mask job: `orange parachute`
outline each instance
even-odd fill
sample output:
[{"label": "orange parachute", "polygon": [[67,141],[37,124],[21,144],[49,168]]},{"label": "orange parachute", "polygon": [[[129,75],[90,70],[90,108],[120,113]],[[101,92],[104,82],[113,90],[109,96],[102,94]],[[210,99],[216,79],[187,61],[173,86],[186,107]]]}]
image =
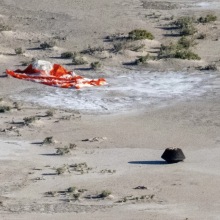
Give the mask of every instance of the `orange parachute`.
[{"label": "orange parachute", "polygon": [[46,85],[55,86],[62,88],[74,88],[79,89],[83,87],[98,86],[99,86],[107,84],[105,79],[104,78],[94,79],[90,79],[77,75],[73,72],[71,71],[67,71],[65,68],[58,64],[53,64],[53,66],[50,62],[38,60],[28,66],[25,70],[21,70],[19,69],[14,71],[8,70],[6,70],[6,73],[11,76],[16,78],[21,79],[32,81],[44,84]]}]

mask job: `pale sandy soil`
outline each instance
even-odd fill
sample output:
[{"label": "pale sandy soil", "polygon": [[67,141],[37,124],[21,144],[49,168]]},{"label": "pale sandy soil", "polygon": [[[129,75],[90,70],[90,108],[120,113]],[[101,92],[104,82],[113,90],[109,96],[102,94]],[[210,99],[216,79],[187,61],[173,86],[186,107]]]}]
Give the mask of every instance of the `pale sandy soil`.
[{"label": "pale sandy soil", "polygon": [[[191,61],[169,60],[150,61],[148,65],[137,67],[142,69],[167,70],[184,70],[194,71],[194,67],[215,62],[218,68],[220,59],[219,28],[220,7],[217,1],[205,1],[211,4],[204,8],[195,5],[200,1],[166,1],[112,0],[74,1],[70,0],[56,1],[42,0],[38,1],[28,0],[0,0],[0,20],[11,27],[11,31],[0,31],[0,53],[1,62],[0,95],[3,99],[0,104],[12,106],[11,111],[0,114],[0,219],[6,220],[51,219],[146,219],[183,220],[220,219],[220,206],[219,193],[220,177],[219,173],[220,159],[220,92],[218,71],[214,80],[208,85],[209,89],[199,96],[173,102],[159,108],[155,106],[147,107],[141,111],[104,115],[83,114],[77,110],[53,109],[53,116],[45,116],[50,107],[43,107],[32,103],[18,102],[19,109],[9,97],[26,90],[37,91],[45,89],[44,85],[4,77],[5,68],[17,69],[22,61],[30,61],[32,57],[60,63],[82,74],[98,77],[100,73],[87,71],[88,65],[77,67],[70,64],[71,60],[60,59],[60,53],[64,51],[79,51],[91,46],[102,46],[107,49],[103,52],[85,56],[89,61],[100,60],[103,64],[103,71],[107,68],[116,67],[120,69],[133,67],[122,64],[133,61],[138,54],[145,54],[146,50],[153,51],[162,43],[169,42],[177,38],[163,35],[171,33],[160,28],[168,22],[162,18],[173,16],[190,15],[200,16],[212,12],[218,16],[218,21],[200,27],[207,35],[207,39],[200,41],[194,49],[201,57],[202,61]],[[145,44],[145,50],[137,53],[127,50],[117,54],[112,53],[107,50],[112,47],[112,43],[103,41],[105,37],[117,33],[127,33],[136,28],[144,28],[155,34],[155,40],[139,42]],[[174,164],[167,164],[160,158],[166,147],[181,147],[186,155],[185,162]],[[56,169],[64,165],[68,166],[86,162],[90,169],[77,172],[70,166],[64,174],[57,175]],[[39,49],[39,43],[58,37],[55,48],[46,50]],[[76,143],[76,148],[72,149],[69,155],[56,155],[56,149]],[[67,190],[71,186],[87,190],[76,200]],[[111,190],[111,195],[104,199],[96,198],[103,190]],[[24,117],[36,116],[36,121],[24,126]],[[25,51],[24,55],[14,55],[14,49],[18,47],[23,47]],[[53,144],[42,144],[43,139],[53,136]],[[160,18],[150,18],[145,16],[154,13]],[[54,196],[45,195],[48,191],[57,192]],[[147,189],[133,189],[144,185]]]}]

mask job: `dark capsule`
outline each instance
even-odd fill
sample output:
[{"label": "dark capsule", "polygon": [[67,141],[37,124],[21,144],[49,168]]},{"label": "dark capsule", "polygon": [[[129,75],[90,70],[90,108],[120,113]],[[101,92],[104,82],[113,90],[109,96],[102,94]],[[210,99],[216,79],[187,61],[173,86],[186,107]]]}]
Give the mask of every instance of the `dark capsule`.
[{"label": "dark capsule", "polygon": [[180,148],[167,148],[164,152],[161,157],[163,159],[168,163],[176,163],[184,160],[185,159],[185,155],[184,154]]}]

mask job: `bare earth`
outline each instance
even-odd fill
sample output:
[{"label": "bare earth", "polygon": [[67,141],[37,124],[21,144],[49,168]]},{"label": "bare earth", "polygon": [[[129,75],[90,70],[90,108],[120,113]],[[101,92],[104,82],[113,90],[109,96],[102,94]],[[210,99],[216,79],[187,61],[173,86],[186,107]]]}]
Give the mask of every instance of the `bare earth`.
[{"label": "bare earth", "polygon": [[[44,90],[45,85],[5,77],[5,69],[25,68],[20,63],[24,61],[29,62],[33,58],[42,59],[61,64],[70,69],[74,69],[77,73],[94,77],[100,77],[100,72],[89,71],[89,64],[78,66],[71,65],[71,60],[60,59],[60,54],[65,51],[81,51],[91,47],[105,48],[84,56],[90,62],[99,60],[103,65],[102,72],[110,68],[126,69],[172,71],[179,70],[193,72],[196,67],[214,63],[219,70],[220,62],[220,3],[211,0],[203,2],[191,0],[185,1],[169,0],[154,1],[146,0],[79,0],[52,0],[0,0],[0,23],[9,26],[10,30],[0,31],[0,57],[1,61],[0,72],[0,105],[7,105],[11,107],[10,111],[0,114],[0,220],[31,219],[50,220],[85,219],[106,219],[199,220],[204,219],[215,220],[220,219],[220,201],[219,196],[220,174],[220,78],[217,70],[215,79],[209,86],[208,91],[193,99],[187,99],[160,107],[147,107],[141,111],[103,115],[84,114],[74,109],[55,109],[21,101],[16,103],[10,97],[30,88],[34,91]],[[212,13],[219,17],[216,22],[198,26],[199,30],[207,35],[206,39],[197,40],[197,44],[193,50],[203,58],[198,61],[189,61],[174,59],[149,61],[148,64],[135,67],[123,64],[131,62],[139,55],[145,55],[147,51],[153,55],[161,43],[166,43],[177,40],[166,27],[169,17],[192,16],[200,16]],[[144,44],[144,49],[137,52],[126,49],[116,53],[111,52],[112,44],[105,38],[114,34],[125,34],[136,28],[149,30],[155,37],[154,41],[144,40],[136,44]],[[167,164],[160,158],[166,147],[181,147],[186,156],[185,162],[174,164]],[[39,48],[40,43],[50,40],[56,40],[56,46],[50,49],[43,50]],[[25,51],[23,55],[15,55],[14,48],[22,47]],[[24,118],[34,116],[35,121],[24,124]],[[62,156],[57,149],[65,147],[68,152]],[[44,143],[45,137],[52,137],[52,143]],[[103,190],[112,192],[102,199]],[[58,175],[59,169],[65,173]],[[212,74],[209,72],[201,72],[201,74]],[[54,114],[48,115],[48,109]]]}]

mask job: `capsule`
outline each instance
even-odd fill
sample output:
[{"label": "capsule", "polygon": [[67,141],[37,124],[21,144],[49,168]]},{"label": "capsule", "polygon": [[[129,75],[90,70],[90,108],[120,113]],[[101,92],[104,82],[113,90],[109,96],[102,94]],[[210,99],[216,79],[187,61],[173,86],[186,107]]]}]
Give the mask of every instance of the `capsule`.
[{"label": "capsule", "polygon": [[168,163],[177,163],[183,161],[185,158],[185,156],[183,152],[180,148],[167,148],[164,152],[161,157],[163,159]]}]

